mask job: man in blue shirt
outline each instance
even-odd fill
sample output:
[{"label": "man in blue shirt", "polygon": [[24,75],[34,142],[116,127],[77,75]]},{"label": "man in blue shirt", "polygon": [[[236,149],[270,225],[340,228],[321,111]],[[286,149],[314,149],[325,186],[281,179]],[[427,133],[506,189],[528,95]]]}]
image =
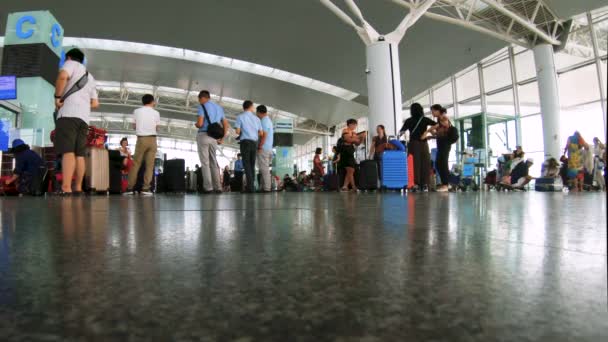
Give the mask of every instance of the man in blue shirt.
[{"label": "man in blue shirt", "polygon": [[244,172],[244,170],[242,158],[240,153],[238,153],[237,156],[237,160],[235,161],[234,170],[236,172],[240,172],[240,173]]},{"label": "man in blue shirt", "polygon": [[271,177],[270,166],[272,162],[273,152],[273,125],[271,120],[268,116],[266,106],[261,105],[256,108],[257,115],[261,122],[263,132],[258,146],[257,159],[257,163],[261,176],[261,182],[260,186],[263,193],[271,192]]},{"label": "man in blue shirt", "polygon": [[217,145],[223,143],[223,138],[218,140],[211,137],[207,134],[207,129],[210,123],[217,123],[221,122],[224,130],[224,136],[226,136],[229,127],[227,119],[225,117],[223,108],[210,100],[210,94],[208,90],[204,90],[199,93],[198,99],[200,104],[197,121],[195,125],[198,129],[197,142],[203,181],[203,193],[221,193],[221,186],[219,168],[216,157]]},{"label": "man in blue shirt", "polygon": [[262,124],[259,118],[253,113],[254,109],[253,102],[247,99],[243,104],[244,112],[237,116],[235,126],[237,135],[240,135],[240,149],[243,160],[243,165],[245,170],[246,184],[246,188],[245,192],[250,193],[254,193],[256,154],[258,150],[258,140],[263,134]]}]

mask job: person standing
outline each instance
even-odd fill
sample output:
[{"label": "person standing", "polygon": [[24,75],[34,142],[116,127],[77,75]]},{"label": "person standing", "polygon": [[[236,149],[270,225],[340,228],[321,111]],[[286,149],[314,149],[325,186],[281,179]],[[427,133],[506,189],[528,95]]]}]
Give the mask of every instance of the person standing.
[{"label": "person standing", "polygon": [[267,193],[271,192],[271,177],[270,166],[272,162],[273,154],[273,124],[267,113],[267,109],[265,105],[261,105],[256,108],[257,115],[261,122],[262,129],[263,131],[258,148],[257,157],[257,163],[261,176],[261,182],[260,186],[263,193]]},{"label": "person standing", "polygon": [[400,136],[409,130],[410,136],[408,147],[408,153],[413,155],[414,181],[415,185],[413,189],[415,191],[419,189],[424,191],[428,191],[428,187],[430,174],[430,156],[428,143],[423,135],[427,130],[429,126],[435,126],[436,122],[424,116],[424,111],[422,106],[418,103],[413,103],[410,109],[411,117],[406,120],[400,131]]},{"label": "person standing", "polygon": [[[72,192],[81,193],[83,180],[86,169],[85,161],[86,145],[91,108],[97,108],[99,104],[95,78],[87,70],[83,64],[85,57],[84,53],[78,49],[72,49],[66,53],[66,61],[59,72],[55,87],[55,105],[57,112],[54,145],[56,154],[62,156],[62,167],[63,179],[60,194],[70,195]],[[75,188],[72,190],[72,181],[74,173],[76,174],[75,181]]]},{"label": "person standing", "polygon": [[590,148],[579,132],[575,130],[574,134],[567,139],[567,143],[563,152],[568,155],[568,169],[567,173],[570,185],[572,187],[572,191],[582,191],[584,179],[581,175],[583,171],[583,157],[582,148]]},{"label": "person standing", "polygon": [[378,125],[376,128],[377,135],[372,138],[372,143],[370,147],[370,155],[377,164],[378,166],[378,174],[381,181],[382,179],[382,163],[383,153],[389,144],[384,125]]},{"label": "person standing", "polygon": [[345,192],[349,191],[349,185],[352,191],[356,192],[358,191],[354,177],[356,162],[354,154],[355,152],[355,147],[361,144],[366,138],[366,131],[359,134],[356,133],[356,129],[358,125],[357,121],[354,119],[348,119],[346,123],[347,127],[343,129],[341,139],[342,139],[342,143],[339,149],[340,157],[339,167],[344,168],[346,172],[344,182],[342,186],[341,191]]},{"label": "person standing", "polygon": [[323,152],[322,148],[316,148],[315,153],[315,155],[313,159],[313,170],[318,177],[321,178],[325,175],[325,172],[322,159],[322,152]]},{"label": "person standing", "polygon": [[437,119],[437,124],[428,130],[428,134],[432,134],[436,138],[437,146],[436,168],[441,180],[441,185],[437,188],[437,192],[445,192],[449,191],[449,156],[452,144],[449,136],[451,128],[451,124],[447,115],[447,110],[437,103],[431,107],[432,116]]},{"label": "person standing", "polygon": [[242,157],[246,180],[246,187],[245,192],[250,193],[254,193],[254,191],[256,156],[258,149],[258,144],[259,138],[263,136],[263,129],[260,119],[253,113],[254,109],[253,101],[247,100],[243,103],[244,112],[237,116],[235,126],[237,135],[240,135],[240,149]]},{"label": "person standing", "polygon": [[[194,124],[199,130],[197,136],[198,153],[200,158],[203,184],[203,194],[213,193],[221,193],[220,170],[217,161],[216,153],[218,144],[223,144],[223,139],[227,134],[229,126],[222,107],[214,102],[210,100],[210,93],[206,90],[202,90],[198,96],[200,105],[197,122]],[[216,139],[208,135],[208,127],[212,124],[221,122],[223,129],[223,138]]]},{"label": "person standing", "polygon": [[157,129],[160,122],[160,113],[154,109],[156,104],[154,96],[150,94],[147,94],[142,97],[142,102],[143,106],[134,111],[135,127],[137,139],[133,161],[133,165],[129,171],[127,191],[124,195],[135,195],[133,188],[136,184],[139,171],[143,163],[145,163],[145,171],[142,185],[141,194],[145,196],[152,196],[153,194],[150,190],[150,186],[153,179],[154,171],[154,166],[157,150]]}]

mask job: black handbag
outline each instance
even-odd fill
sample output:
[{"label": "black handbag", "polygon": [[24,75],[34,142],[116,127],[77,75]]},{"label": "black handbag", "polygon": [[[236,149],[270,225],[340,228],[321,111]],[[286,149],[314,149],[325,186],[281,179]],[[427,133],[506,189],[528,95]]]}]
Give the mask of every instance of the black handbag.
[{"label": "black handbag", "polygon": [[219,123],[211,123],[208,113],[204,105],[201,105],[202,108],[204,112],[205,118],[208,124],[207,129],[207,135],[217,140],[224,138],[224,130],[223,126]]}]

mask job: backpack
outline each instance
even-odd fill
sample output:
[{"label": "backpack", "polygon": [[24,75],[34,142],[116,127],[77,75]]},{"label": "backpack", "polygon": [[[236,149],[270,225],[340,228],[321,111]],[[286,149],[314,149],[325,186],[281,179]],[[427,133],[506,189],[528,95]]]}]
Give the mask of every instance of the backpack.
[{"label": "backpack", "polygon": [[446,137],[447,142],[451,145],[457,142],[459,138],[459,134],[457,129],[453,126],[450,126],[448,129]]}]

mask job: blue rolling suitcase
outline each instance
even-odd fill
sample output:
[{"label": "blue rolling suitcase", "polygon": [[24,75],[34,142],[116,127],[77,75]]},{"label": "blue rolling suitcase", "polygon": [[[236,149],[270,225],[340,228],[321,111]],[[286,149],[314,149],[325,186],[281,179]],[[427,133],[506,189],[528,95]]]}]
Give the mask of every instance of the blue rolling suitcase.
[{"label": "blue rolling suitcase", "polygon": [[408,184],[408,176],[407,153],[404,151],[386,151],[383,153],[382,166],[382,187],[388,189],[404,189]]}]

